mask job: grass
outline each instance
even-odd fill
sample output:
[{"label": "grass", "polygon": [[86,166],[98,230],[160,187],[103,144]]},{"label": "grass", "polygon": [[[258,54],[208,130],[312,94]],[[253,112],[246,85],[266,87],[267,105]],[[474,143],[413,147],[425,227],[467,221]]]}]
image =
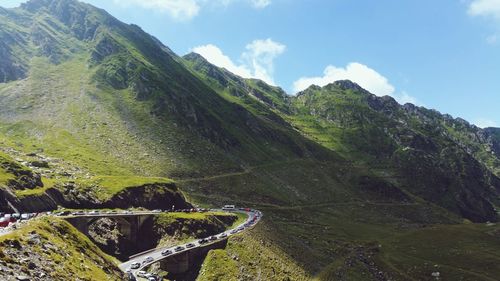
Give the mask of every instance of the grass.
[{"label": "grass", "polygon": [[388,266],[395,268],[416,280],[416,276],[430,276],[431,272],[440,271],[442,279],[449,280],[495,280],[500,274],[500,255],[497,251],[500,247],[500,226],[496,225],[492,226],[473,224],[463,225],[438,225],[422,229],[407,231],[387,239],[382,248],[380,260]]},{"label": "grass", "polygon": [[227,213],[215,212],[205,212],[203,213],[163,213],[155,216],[153,230],[158,237],[158,246],[164,247],[176,245],[197,239],[209,237],[209,236],[218,234],[230,228],[238,218],[236,215]]},{"label": "grass", "polygon": [[246,214],[240,213],[236,213],[235,215],[239,218],[228,228],[234,228],[239,225],[243,223],[247,220],[248,216]]},{"label": "grass", "polygon": [[[236,215],[223,212],[195,212],[191,213],[179,212],[170,212],[168,213],[163,213],[158,216],[156,223],[162,225],[167,225],[177,220],[195,220],[204,221],[211,220],[218,217],[232,217]],[[239,215],[235,223],[241,219]]]},{"label": "grass", "polygon": [[0,166],[0,185],[6,185],[10,180],[14,180],[15,178],[16,177],[12,174],[6,171],[2,168]]},{"label": "grass", "polygon": [[7,171],[4,166],[13,163],[13,159],[11,157],[4,153],[0,151],[0,185],[6,185],[10,180],[14,180],[15,179],[15,175]]},{"label": "grass", "polygon": [[295,263],[293,258],[274,244],[267,240],[264,233],[268,231],[267,226],[260,223],[256,227],[239,235],[231,237],[225,249],[210,251],[201,269],[197,280],[201,281],[216,280],[309,280],[312,278]]},{"label": "grass", "polygon": [[197,279],[197,281],[233,281],[240,280],[238,277],[239,273],[238,264],[229,254],[226,250],[211,250],[208,254],[204,262],[203,266]]},{"label": "grass", "polygon": [[44,186],[40,188],[30,189],[20,190],[16,190],[14,191],[15,195],[19,198],[23,198],[33,196],[40,196],[46,192],[48,188],[53,188],[58,181],[57,180],[48,178],[42,177],[42,181],[44,185]]},{"label": "grass", "polygon": [[81,185],[86,186],[98,186],[98,190],[97,195],[100,199],[108,199],[114,195],[119,193],[128,188],[133,187],[137,187],[150,184],[152,185],[159,184],[172,184],[174,181],[166,178],[156,177],[124,176],[96,176],[91,179],[87,180],[80,180],[78,181]]}]

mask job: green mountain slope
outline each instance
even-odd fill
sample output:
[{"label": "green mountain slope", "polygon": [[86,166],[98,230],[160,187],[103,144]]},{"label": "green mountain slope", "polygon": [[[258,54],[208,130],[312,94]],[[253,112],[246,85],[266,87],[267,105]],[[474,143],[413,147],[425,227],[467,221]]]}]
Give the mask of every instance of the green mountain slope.
[{"label": "green mountain slope", "polygon": [[496,175],[499,161],[496,156],[486,152],[492,150],[492,142],[480,141],[487,138],[484,131],[461,120],[409,104],[402,106],[390,97],[376,97],[350,81],[339,81],[322,88],[313,86],[294,97],[289,97],[281,90],[268,86],[255,89],[255,80],[243,79],[214,66],[195,53],[184,56],[188,66],[217,91],[229,100],[233,99],[262,116],[273,116],[269,119],[276,123],[289,122],[306,137],[338,153],[346,159],[388,180],[397,187],[418,197],[436,204],[473,221],[496,220],[494,206],[498,204],[498,196],[500,189],[500,181]]},{"label": "green mountain slope", "polygon": [[[487,265],[500,259],[482,244],[468,242],[483,237],[494,252],[500,248],[494,241],[498,234],[496,228],[469,223],[498,220],[494,208],[499,206],[498,133],[495,129],[483,130],[431,110],[398,104],[390,98],[375,97],[350,81],[340,81],[322,88],[313,86],[296,96],[289,96],[281,89],[253,79],[244,79],[211,64],[195,53],[180,57],[137,26],[121,23],[104,11],[74,0],[32,0],[16,9],[0,9],[0,124],[0,190],[1,210],[11,209],[10,203],[22,208],[56,207],[45,202],[54,197],[53,188],[65,196],[59,202],[76,207],[94,207],[117,198],[124,206],[171,207],[172,203],[187,207],[184,197],[197,204],[211,206],[229,203],[260,208],[266,215],[255,231],[257,236],[232,240],[228,248],[210,255],[201,278],[227,275],[249,261],[231,262],[227,257],[242,255],[257,247],[262,250],[261,263],[251,265],[238,276],[254,281],[260,272],[271,277],[274,266],[284,265],[279,277],[302,278],[361,280],[420,280],[430,277],[429,264],[443,265],[442,274],[459,275],[465,271],[480,280],[489,280],[498,272]],[[458,237],[452,248],[462,253],[461,259],[451,260],[439,253],[449,249],[446,237]],[[20,170],[42,183],[15,189],[12,181],[20,182]],[[421,243],[427,243],[430,236],[441,237],[434,248],[412,251]],[[216,272],[221,264],[229,272]]]},{"label": "green mountain slope", "polygon": [[390,97],[377,97],[367,92],[354,83],[347,81],[339,81],[322,88],[312,87],[298,94],[293,101],[295,113],[291,118],[296,125],[317,138],[324,138],[327,146],[340,152],[344,157],[360,162],[378,173],[394,178],[398,186],[419,197],[437,204],[451,211],[474,221],[495,220],[496,216],[493,205],[498,205],[498,195],[500,191],[500,179],[495,175],[498,159],[493,154],[485,155],[486,145],[478,141],[473,141],[469,135],[471,131],[481,131],[465,123],[440,114],[434,111],[416,107],[410,104],[402,106]]}]

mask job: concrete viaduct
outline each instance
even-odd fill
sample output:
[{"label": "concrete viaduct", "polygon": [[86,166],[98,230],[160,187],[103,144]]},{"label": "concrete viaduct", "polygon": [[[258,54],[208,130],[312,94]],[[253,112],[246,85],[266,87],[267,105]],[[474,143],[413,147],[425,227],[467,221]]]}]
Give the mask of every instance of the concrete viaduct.
[{"label": "concrete viaduct", "polygon": [[109,214],[87,215],[80,215],[68,216],[64,218],[75,227],[79,231],[87,236],[89,235],[89,227],[95,222],[100,219],[105,218],[109,218],[115,220],[119,228],[120,233],[124,235],[128,240],[132,242],[136,242],[140,236],[141,230],[146,221],[151,220],[154,215],[158,215],[155,213],[134,213],[130,214]]},{"label": "concrete viaduct", "polygon": [[[175,251],[174,247],[166,248],[156,248],[134,255],[127,261],[118,266],[124,271],[130,270],[131,274],[136,275],[138,271],[156,262],[160,262],[160,266],[163,270],[172,274],[183,274],[190,270],[197,261],[204,258],[210,250],[226,248],[227,242],[227,238],[241,231],[249,229],[253,225],[257,224],[261,217],[261,212],[253,210],[251,211],[232,211],[247,214],[247,220],[233,229],[224,231],[225,235],[223,238],[220,234],[215,236],[217,239],[206,244],[201,244],[193,241],[194,246],[189,248],[184,244],[181,251]],[[77,229],[88,237],[89,233],[89,227],[98,220],[104,218],[109,218],[115,220],[119,226],[119,230],[130,242],[137,242],[140,238],[142,229],[148,221],[151,221],[154,216],[160,214],[157,212],[148,212],[140,211],[138,212],[110,213],[89,213],[68,215],[63,217]],[[171,250],[172,254],[163,257],[162,252],[167,249]],[[131,265],[135,263],[141,264],[138,268],[131,269]],[[154,258],[152,262],[143,262],[148,257]]]}]

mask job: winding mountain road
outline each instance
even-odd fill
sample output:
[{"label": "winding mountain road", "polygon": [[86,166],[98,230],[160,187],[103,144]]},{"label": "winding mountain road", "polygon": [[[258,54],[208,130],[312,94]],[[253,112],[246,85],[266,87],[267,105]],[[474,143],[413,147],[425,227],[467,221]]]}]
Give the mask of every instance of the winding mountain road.
[{"label": "winding mountain road", "polygon": [[[200,244],[198,240],[174,246],[157,248],[149,250],[134,256],[130,260],[119,265],[119,268],[123,271],[131,274],[136,278],[139,271],[152,264],[160,261],[164,259],[173,257],[180,254],[194,250],[198,248],[206,247],[213,244],[227,239],[232,236],[244,231],[247,231],[259,222],[262,216],[261,211],[247,209],[247,211],[239,210],[229,211],[225,210],[226,212],[243,213],[247,215],[247,219],[242,223],[233,228],[213,236],[218,239],[210,240],[206,243]],[[164,255],[161,254],[165,251],[170,251],[172,254]],[[188,249],[187,245],[189,244],[193,244]],[[180,248],[176,251],[176,247],[182,247],[182,249]]]},{"label": "winding mountain road", "polygon": [[[231,229],[204,239],[204,243],[200,243],[201,239],[178,245],[167,247],[154,248],[138,254],[134,256],[129,260],[119,265],[120,269],[131,277],[130,280],[135,280],[141,270],[152,264],[167,258],[171,258],[181,254],[201,248],[207,247],[220,242],[226,240],[230,237],[250,229],[258,223],[262,217],[261,211],[245,208],[229,210],[211,210],[234,213],[246,214],[247,218],[244,222]],[[86,218],[102,218],[125,217],[129,217],[151,215],[158,215],[162,211],[132,211],[128,210],[120,211],[95,211],[77,211],[70,213],[69,211],[49,214],[51,216],[56,216],[63,219]],[[14,228],[5,228],[0,230],[0,236],[11,232]],[[164,253],[168,250],[168,254]]]}]

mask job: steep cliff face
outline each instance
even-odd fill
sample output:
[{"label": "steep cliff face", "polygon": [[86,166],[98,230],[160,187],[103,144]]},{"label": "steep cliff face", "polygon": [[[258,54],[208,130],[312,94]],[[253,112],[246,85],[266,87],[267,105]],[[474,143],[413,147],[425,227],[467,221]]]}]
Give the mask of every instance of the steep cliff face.
[{"label": "steep cliff face", "polygon": [[184,196],[180,193],[175,184],[157,184],[153,183],[140,186],[131,186],[107,199],[103,200],[81,190],[76,189],[74,186],[68,185],[64,186],[62,190],[54,188],[47,190],[47,195],[54,200],[60,205],[67,208],[116,208],[125,209],[133,207],[143,207],[151,210],[156,209],[171,209],[173,205],[177,209],[191,208],[191,204],[186,202]]}]

